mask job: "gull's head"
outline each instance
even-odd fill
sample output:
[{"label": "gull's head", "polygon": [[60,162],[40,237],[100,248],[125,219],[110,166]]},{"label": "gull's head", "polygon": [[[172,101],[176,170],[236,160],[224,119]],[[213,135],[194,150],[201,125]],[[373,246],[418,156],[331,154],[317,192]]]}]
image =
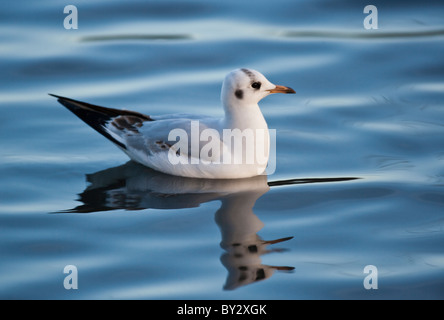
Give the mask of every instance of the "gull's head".
[{"label": "gull's head", "polygon": [[222,101],[225,106],[246,105],[256,105],[260,100],[273,93],[296,93],[293,89],[284,86],[276,85],[267,80],[260,72],[250,69],[243,68],[241,69],[237,69],[229,73],[226,77],[223,84],[221,97]]}]

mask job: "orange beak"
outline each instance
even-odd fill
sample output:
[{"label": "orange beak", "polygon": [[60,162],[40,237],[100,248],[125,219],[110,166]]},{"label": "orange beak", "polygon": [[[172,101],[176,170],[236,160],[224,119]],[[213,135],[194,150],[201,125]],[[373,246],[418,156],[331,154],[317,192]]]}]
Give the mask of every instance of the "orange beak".
[{"label": "orange beak", "polygon": [[277,85],[274,89],[268,90],[271,93],[279,93],[290,94],[294,94],[297,92],[291,88],[283,86]]}]

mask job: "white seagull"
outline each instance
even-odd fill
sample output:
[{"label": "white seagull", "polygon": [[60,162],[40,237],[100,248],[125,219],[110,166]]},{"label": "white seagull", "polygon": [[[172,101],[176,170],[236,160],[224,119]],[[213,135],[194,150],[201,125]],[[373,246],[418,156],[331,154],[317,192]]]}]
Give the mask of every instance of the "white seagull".
[{"label": "white seagull", "polygon": [[222,103],[225,113],[223,119],[199,115],[180,114],[151,116],[132,111],[107,108],[51,94],[62,104],[90,126],[114,143],[133,160],[158,171],[176,176],[213,179],[228,179],[247,178],[263,174],[266,169],[269,156],[270,140],[268,126],[258,105],[260,100],[272,93],[296,93],[292,88],[272,84],[259,71],[244,68],[234,70],[227,75],[223,83],[221,94]]}]

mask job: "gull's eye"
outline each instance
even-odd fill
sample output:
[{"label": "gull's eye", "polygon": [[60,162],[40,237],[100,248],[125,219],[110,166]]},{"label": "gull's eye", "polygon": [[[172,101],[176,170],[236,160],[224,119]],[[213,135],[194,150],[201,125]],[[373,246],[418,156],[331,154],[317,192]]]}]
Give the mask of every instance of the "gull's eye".
[{"label": "gull's eye", "polygon": [[261,82],[253,82],[251,85],[251,87],[257,90],[261,88]]}]

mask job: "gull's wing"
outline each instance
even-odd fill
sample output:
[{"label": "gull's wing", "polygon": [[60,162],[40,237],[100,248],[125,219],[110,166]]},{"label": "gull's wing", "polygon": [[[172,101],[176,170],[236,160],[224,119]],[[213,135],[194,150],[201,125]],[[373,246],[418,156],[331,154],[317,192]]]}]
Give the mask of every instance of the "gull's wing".
[{"label": "gull's wing", "polygon": [[125,150],[127,149],[126,143],[119,132],[130,132],[137,133],[139,128],[143,125],[144,122],[150,122],[154,120],[151,117],[140,113],[126,110],[120,110],[98,106],[68,98],[50,94],[52,96],[56,97],[60,103],[72,112],[87,124],[121,148]]},{"label": "gull's wing", "polygon": [[[191,121],[195,120],[199,120],[199,131],[216,126],[218,120],[200,117],[196,115],[181,114],[158,116],[154,117],[142,114],[134,111],[113,109],[95,105],[56,95],[50,94],[58,99],[59,102],[91,127],[110,140],[124,151],[133,159],[139,162],[145,163],[144,159],[158,153],[167,153],[173,146],[176,140],[169,142],[169,134],[175,129],[183,129],[191,140]],[[180,155],[188,158],[191,153],[189,148],[180,150]]]}]

